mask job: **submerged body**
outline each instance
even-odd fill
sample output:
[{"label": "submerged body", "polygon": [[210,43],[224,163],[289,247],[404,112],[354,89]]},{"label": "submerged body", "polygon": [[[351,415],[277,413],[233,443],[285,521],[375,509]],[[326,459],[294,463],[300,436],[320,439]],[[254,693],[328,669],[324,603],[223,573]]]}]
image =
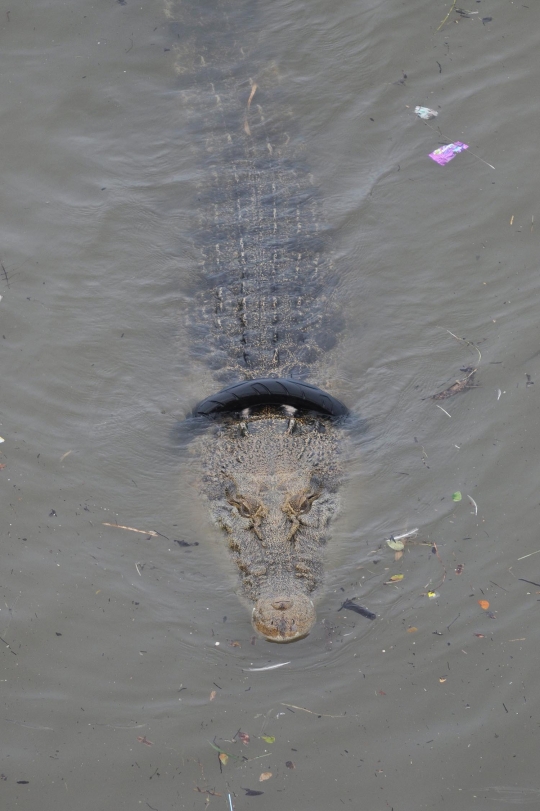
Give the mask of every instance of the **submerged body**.
[{"label": "submerged body", "polygon": [[[242,35],[233,28],[241,1],[218,3],[214,7],[223,10],[222,21],[209,33],[200,22],[198,4],[183,6],[182,33],[188,32],[180,74],[189,76],[186,66],[190,61],[196,89],[190,86],[185,98],[196,99],[202,120],[203,178],[198,197],[202,287],[192,323],[193,349],[213,369],[217,390],[227,384],[251,381],[249,408],[240,400],[223,413],[214,413],[204,449],[204,486],[212,515],[225,532],[240,573],[244,596],[254,603],[253,624],[267,639],[288,642],[306,635],[316,619],[311,595],[323,579],[323,553],[328,522],[337,509],[339,429],[331,416],[346,412],[339,402],[316,388],[314,415],[307,385],[297,399],[265,395],[269,377],[319,384],[322,357],[334,344],[339,321],[332,297],[336,279],[325,256],[318,197],[311,176],[302,165],[293,131],[291,111],[282,103],[279,73],[274,66],[256,64],[243,44],[253,40],[253,32]],[[258,399],[255,381],[265,379]],[[209,396],[201,413],[208,413]],[[327,401],[338,405],[327,410]]]}]

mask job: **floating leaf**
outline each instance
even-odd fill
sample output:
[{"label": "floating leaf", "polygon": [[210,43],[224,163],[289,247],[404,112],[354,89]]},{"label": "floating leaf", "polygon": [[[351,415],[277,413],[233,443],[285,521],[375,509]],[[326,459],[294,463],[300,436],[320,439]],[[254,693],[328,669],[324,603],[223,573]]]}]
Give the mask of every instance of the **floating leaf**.
[{"label": "floating leaf", "polygon": [[413,626],[406,629],[408,633],[413,633],[418,631],[418,628]]},{"label": "floating leaf", "polygon": [[397,582],[403,580],[404,576],[404,574],[395,574],[390,577],[390,581]]},{"label": "floating leaf", "polygon": [[275,741],[275,737],[273,736],[261,736],[261,739],[266,742],[270,744],[274,743]]},{"label": "floating leaf", "polygon": [[402,551],[405,547],[404,543],[402,541],[391,539],[387,539],[386,542],[389,547],[395,551]]},{"label": "floating leaf", "polygon": [[264,792],[250,789],[248,788],[243,788],[246,794],[246,796],[258,796],[264,794]]},{"label": "floating leaf", "polygon": [[289,760],[285,762],[286,767],[290,769],[294,769],[296,768],[294,762],[293,762]]},{"label": "floating leaf", "polygon": [[219,760],[220,761],[222,765],[226,765],[228,761],[229,757],[226,753],[222,752],[220,752],[218,756]]},{"label": "floating leaf", "polygon": [[445,683],[447,679],[447,677],[440,677],[439,680],[440,683]]},{"label": "floating leaf", "polygon": [[435,591],[431,591],[427,592],[428,599],[434,599],[439,597],[440,596],[439,592]]},{"label": "floating leaf", "polygon": [[485,600],[478,600],[478,603],[483,610],[487,610],[489,607],[490,606],[489,601]]},{"label": "floating leaf", "polygon": [[248,733],[246,733],[239,731],[236,736],[244,745],[248,745],[250,741],[250,737]]},{"label": "floating leaf", "polygon": [[213,701],[216,698],[217,692],[216,690],[212,690],[209,697],[209,701]]},{"label": "floating leaf", "polygon": [[263,772],[259,777],[259,781],[261,782],[265,781],[269,779],[273,776],[272,773],[273,772]]},{"label": "floating leaf", "polygon": [[455,502],[458,502],[462,500],[462,495],[460,491],[455,491],[452,496],[452,500]]},{"label": "floating leaf", "polygon": [[479,638],[485,638],[485,635],[481,633],[475,633],[474,635]]}]

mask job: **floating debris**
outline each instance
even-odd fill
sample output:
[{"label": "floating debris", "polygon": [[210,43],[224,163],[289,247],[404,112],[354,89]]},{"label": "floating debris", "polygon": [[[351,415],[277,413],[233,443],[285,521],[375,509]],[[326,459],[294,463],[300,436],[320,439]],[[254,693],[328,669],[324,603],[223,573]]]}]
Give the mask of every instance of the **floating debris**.
[{"label": "floating debris", "polygon": [[245,672],[259,672],[276,669],[292,663],[289,660],[288,662],[280,663],[272,665],[262,667],[254,668],[243,668],[242,670]]},{"label": "floating debris", "polygon": [[317,715],[318,717],[341,718],[347,717],[345,712],[341,715],[334,715],[322,713],[315,712],[303,707],[295,705],[288,704],[283,702],[280,703],[284,706],[292,710],[298,710],[306,712],[313,715]]},{"label": "floating debris", "polygon": [[420,118],[424,120],[429,120],[434,118],[438,116],[438,112],[426,107],[416,106],[414,110],[415,114]]},{"label": "floating debris", "polygon": [[159,533],[151,530],[143,530],[127,526],[115,524],[115,523],[102,522],[102,525],[121,529],[131,531],[136,533],[148,535],[154,537],[158,537]]},{"label": "floating debris", "polygon": [[389,539],[386,539],[386,542],[389,547],[395,551],[402,551],[405,547],[403,540],[408,538],[415,537],[419,531],[417,527],[407,532],[397,535],[392,534]]},{"label": "floating debris", "polygon": [[345,600],[341,606],[337,611],[344,609],[353,611],[371,620],[376,620],[377,615],[366,608],[355,603],[351,600]]},{"label": "floating debris", "polygon": [[477,369],[470,367],[465,367],[460,370],[466,373],[466,377],[456,381],[446,389],[432,396],[432,400],[442,400],[456,395],[466,389],[475,387],[472,382]]},{"label": "floating debris", "polygon": [[383,585],[392,585],[399,581],[403,580],[404,576],[403,574],[396,574],[391,576],[388,580],[383,583]]},{"label": "floating debris", "polygon": [[462,495],[460,491],[455,491],[452,496],[452,500],[455,502],[460,502],[462,499]]},{"label": "floating debris", "polygon": [[483,610],[485,610],[489,609],[490,603],[489,605],[489,601],[485,600],[478,600],[478,603]]},{"label": "floating debris", "polygon": [[461,152],[469,148],[468,145],[458,141],[451,143],[437,149],[428,155],[433,160],[440,165],[445,165],[455,158],[455,156]]}]

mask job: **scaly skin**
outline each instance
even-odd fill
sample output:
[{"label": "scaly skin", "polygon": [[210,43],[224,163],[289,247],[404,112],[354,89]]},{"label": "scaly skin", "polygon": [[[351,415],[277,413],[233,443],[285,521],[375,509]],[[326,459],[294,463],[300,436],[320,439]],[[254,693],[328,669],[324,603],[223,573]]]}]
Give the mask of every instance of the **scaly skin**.
[{"label": "scaly skin", "polygon": [[[216,0],[210,4],[194,0],[170,1],[170,12],[181,109],[190,118],[189,143],[197,167],[193,243],[199,254],[199,274],[193,274],[188,321],[193,357],[212,373],[215,389],[206,382],[201,398],[239,381],[268,377],[292,378],[319,385],[330,376],[328,351],[334,346],[341,326],[335,298],[337,276],[325,248],[326,232],[317,190],[306,163],[307,151],[300,134],[298,98],[268,51],[260,52],[257,33],[269,4],[252,0]],[[284,642],[306,636],[316,619],[311,596],[322,580],[326,527],[336,508],[338,429],[328,420],[297,416],[295,424],[279,406],[255,415],[220,417],[204,439],[205,487],[214,519],[225,529],[233,558],[239,567],[245,596],[254,602],[253,624],[267,639]]]},{"label": "scaly skin", "polygon": [[268,640],[287,643],[307,635],[315,622],[315,609],[310,595],[321,582],[323,574],[323,558],[327,524],[338,507],[336,453],[336,429],[327,421],[308,418],[290,419],[278,409],[265,409],[263,413],[249,417],[242,424],[232,418],[221,425],[211,440],[212,454],[208,457],[205,481],[213,515],[227,534],[232,555],[239,569],[245,595],[255,603],[252,619],[254,627]]}]

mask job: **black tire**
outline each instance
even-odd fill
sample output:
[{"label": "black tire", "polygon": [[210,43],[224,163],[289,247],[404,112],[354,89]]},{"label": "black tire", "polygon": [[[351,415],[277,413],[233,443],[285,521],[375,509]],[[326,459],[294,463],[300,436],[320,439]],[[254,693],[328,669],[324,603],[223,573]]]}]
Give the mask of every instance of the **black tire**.
[{"label": "black tire", "polygon": [[331,395],[312,385],[304,382],[285,378],[260,378],[262,379],[249,380],[230,386],[202,401],[195,409],[195,414],[209,417],[228,412],[238,412],[250,407],[269,405],[289,405],[302,410],[312,411],[335,418],[347,415],[348,411],[344,404]]}]

